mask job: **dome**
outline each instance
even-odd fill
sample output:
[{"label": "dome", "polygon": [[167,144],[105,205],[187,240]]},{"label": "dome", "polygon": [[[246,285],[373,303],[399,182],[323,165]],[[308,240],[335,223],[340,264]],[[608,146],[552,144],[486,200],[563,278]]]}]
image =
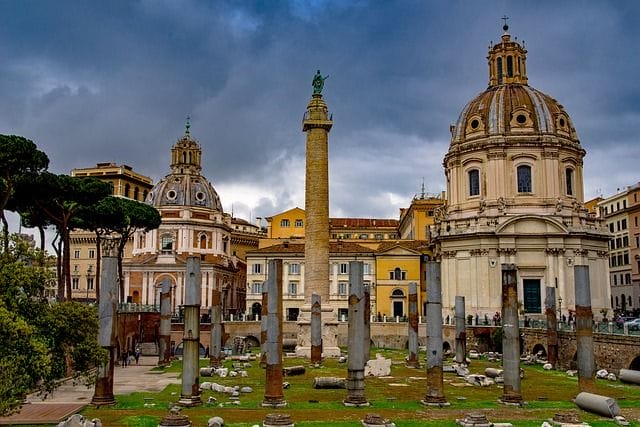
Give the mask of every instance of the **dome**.
[{"label": "dome", "polygon": [[207,179],[200,174],[201,168],[201,148],[197,141],[190,136],[190,125],[189,118],[187,118],[185,134],[173,146],[171,152],[171,168],[172,172],[155,185],[147,197],[146,202],[157,208],[177,206],[203,207],[223,212],[219,196]]},{"label": "dome", "polygon": [[536,136],[547,135],[554,135],[572,140],[578,144],[576,131],[568,115],[562,106],[553,98],[525,84],[503,84],[490,87],[470,101],[463,109],[456,123],[452,136],[452,145],[466,141],[493,136],[518,135]]},{"label": "dome", "polygon": [[222,212],[222,207],[219,196],[210,183],[203,177],[199,175],[183,174],[174,174],[168,175],[157,183],[150,192],[147,197],[147,202],[156,208],[178,206],[185,206],[202,207],[211,209]]},{"label": "dome", "polygon": [[451,149],[468,141],[474,141],[485,138],[488,143],[493,136],[506,137],[523,137],[532,143],[544,136],[559,137],[556,141],[578,148],[579,142],[574,126],[564,108],[555,99],[528,85],[526,58],[527,52],[523,44],[511,40],[506,24],[500,43],[491,46],[488,54],[489,76],[489,87],[473,99],[464,107],[455,125],[451,129]]}]

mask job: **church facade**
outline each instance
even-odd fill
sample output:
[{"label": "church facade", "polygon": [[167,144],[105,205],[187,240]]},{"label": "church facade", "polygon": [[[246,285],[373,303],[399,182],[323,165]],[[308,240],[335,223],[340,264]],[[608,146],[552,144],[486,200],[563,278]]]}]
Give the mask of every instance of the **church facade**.
[{"label": "church facade", "polygon": [[446,178],[448,199],[446,206],[436,210],[436,240],[442,268],[443,310],[448,313],[453,308],[456,294],[465,296],[467,314],[490,317],[501,308],[501,263],[516,264],[518,280],[518,299],[521,313],[533,318],[543,315],[545,307],[545,287],[556,287],[556,304],[566,316],[575,308],[574,265],[588,265],[593,311],[597,319],[602,316],[602,310],[610,308],[610,290],[608,282],[608,232],[600,219],[591,217],[584,205],[583,182],[583,159],[585,155],[570,117],[560,102],[528,85],[525,46],[512,39],[505,24],[501,41],[490,47],[488,58],[489,82],[487,89],[468,102],[451,128],[451,143],[443,162]]}]

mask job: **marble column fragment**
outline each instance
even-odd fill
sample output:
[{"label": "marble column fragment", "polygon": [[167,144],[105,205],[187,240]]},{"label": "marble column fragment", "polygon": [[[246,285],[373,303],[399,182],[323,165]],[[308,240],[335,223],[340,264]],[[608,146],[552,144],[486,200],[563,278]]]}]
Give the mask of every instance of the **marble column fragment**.
[{"label": "marble column fragment", "polygon": [[556,289],[553,287],[546,287],[545,307],[545,311],[547,322],[547,359],[554,369],[557,367],[558,343],[557,321],[556,312]]},{"label": "marble column fragment", "polygon": [[427,283],[427,391],[425,397],[421,402],[426,405],[433,406],[448,406],[449,404],[446,400],[444,395],[443,374],[443,335],[442,326],[443,322],[442,313],[441,277],[440,266],[440,262],[430,261],[426,263]]},{"label": "marble column fragment", "polygon": [[200,390],[199,385],[199,362],[200,328],[201,286],[200,261],[200,256],[188,256],[186,266],[186,275],[184,309],[183,357],[181,397],[177,403],[183,406],[196,406],[201,404]]},{"label": "marble column fragment", "polygon": [[363,263],[360,261],[349,261],[349,278],[348,337],[348,351],[347,396],[343,403],[346,406],[370,406],[365,396],[365,385],[364,376],[365,358],[363,345],[364,335],[365,297],[364,291],[363,276]]},{"label": "marble column fragment", "polygon": [[282,278],[283,268],[283,264],[281,259],[268,260],[268,265],[266,285],[267,297],[267,320],[266,341],[264,346],[265,360],[266,363],[265,372],[266,379],[265,384],[265,392],[262,407],[282,407],[287,405],[283,393],[282,350],[282,290],[283,282]]},{"label": "marble column fragment", "polygon": [[409,282],[409,294],[408,298],[409,306],[408,337],[408,350],[409,352],[407,360],[407,367],[414,368],[419,368],[418,351],[418,299],[417,282]]},{"label": "marble column fragment", "polygon": [[321,297],[318,293],[313,293],[311,297],[311,317],[310,321],[311,343],[310,355],[311,363],[321,363],[322,359],[322,327],[321,320],[322,316]]},{"label": "marble column fragment", "polygon": [[211,320],[210,343],[210,367],[217,368],[219,367],[223,359],[222,350],[222,315],[221,293],[219,289],[215,289],[212,291]]},{"label": "marble column fragment", "polygon": [[369,361],[370,357],[371,337],[371,294],[370,285],[366,284],[364,285],[365,305],[364,328],[363,345],[364,361],[365,365]]},{"label": "marble column fragment", "polygon": [[504,379],[503,390],[503,394],[500,399],[502,403],[509,404],[522,404],[523,400],[521,392],[520,375],[520,353],[519,332],[517,300],[517,272],[515,264],[502,264],[502,322],[503,338],[502,342],[503,346],[503,375]]},{"label": "marble column fragment", "polygon": [[158,364],[162,366],[168,366],[171,362],[171,350],[170,346],[171,340],[171,283],[169,279],[164,279],[161,284],[160,293],[160,314],[159,337],[159,357]]},{"label": "marble column fragment", "polygon": [[113,392],[114,370],[114,364],[116,348],[116,324],[118,293],[118,281],[116,241],[105,237],[102,242],[102,261],[100,283],[101,287],[99,305],[99,320],[98,343],[108,352],[108,359],[98,367],[94,393],[91,404],[97,406],[114,405],[116,401]]},{"label": "marble column fragment", "polygon": [[459,364],[466,364],[466,335],[465,312],[465,296],[455,296],[455,332],[456,330],[455,341],[456,351],[455,358],[455,362]]},{"label": "marble column fragment", "polygon": [[592,329],[593,317],[591,303],[589,272],[589,267],[584,265],[574,265],[575,289],[576,326],[577,360],[579,388],[581,392],[594,392],[595,388],[595,367],[593,337]]},{"label": "marble column fragment", "polygon": [[261,331],[260,338],[261,350],[260,367],[265,368],[266,366],[266,351],[265,351],[267,339],[268,313],[268,300],[267,283],[266,281],[262,283],[261,304]]}]

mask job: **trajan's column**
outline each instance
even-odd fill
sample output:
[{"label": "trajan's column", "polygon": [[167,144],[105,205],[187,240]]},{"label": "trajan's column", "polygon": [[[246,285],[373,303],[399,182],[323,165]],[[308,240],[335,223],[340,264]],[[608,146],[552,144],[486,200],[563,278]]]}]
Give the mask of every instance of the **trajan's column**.
[{"label": "trajan's column", "polygon": [[337,325],[333,309],[330,304],[329,259],[329,194],[328,171],[328,135],[333,123],[326,104],[321,95],[325,79],[318,70],[313,79],[313,94],[303,119],[303,132],[307,133],[306,142],[305,226],[304,303],[300,315],[297,354],[309,357],[311,344],[310,330],[311,297],[314,292],[320,296],[322,307],[322,344],[324,356],[336,356],[340,354],[337,344]]}]

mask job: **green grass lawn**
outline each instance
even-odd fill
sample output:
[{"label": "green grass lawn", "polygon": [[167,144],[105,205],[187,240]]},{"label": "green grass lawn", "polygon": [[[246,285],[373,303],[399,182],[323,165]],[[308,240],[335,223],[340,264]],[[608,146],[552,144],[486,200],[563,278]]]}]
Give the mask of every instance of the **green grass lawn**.
[{"label": "green grass lawn", "polygon": [[[284,358],[284,366],[303,365],[307,367],[305,375],[284,377],[291,386],[283,391],[289,407],[279,410],[262,408],[265,373],[256,360],[248,369],[249,377],[200,377],[201,382],[207,381],[229,386],[251,386],[255,392],[248,394],[241,394],[240,405],[233,405],[225,394],[206,390],[201,394],[203,406],[183,410],[195,426],[206,426],[210,417],[221,416],[229,427],[261,425],[266,414],[280,411],[290,414],[296,426],[357,426],[368,412],[377,413],[395,422],[397,426],[455,426],[455,420],[471,412],[483,412],[491,422],[510,422],[517,426],[538,426],[558,412],[572,412],[593,426],[611,426],[616,424],[611,420],[579,410],[570,400],[578,393],[577,378],[558,371],[544,371],[541,366],[523,366],[526,375],[522,382],[523,396],[528,405],[521,407],[507,407],[497,402],[502,393],[501,384],[483,388],[466,385],[463,379],[452,374],[444,374],[445,396],[452,406],[444,408],[424,407],[419,402],[426,394],[426,368],[408,369],[403,362],[406,352],[377,349],[372,354],[379,353],[393,360],[391,376],[387,378],[366,378],[365,393],[371,406],[367,408],[345,408],[342,403],[347,394],[346,390],[315,390],[311,386],[314,377],[347,377],[347,366],[334,359],[327,359],[320,368],[311,367],[306,359]],[[180,397],[180,385],[171,385],[158,393],[136,393],[116,396],[118,404],[109,408],[86,408],[82,413],[88,418],[100,418],[105,426],[144,426],[155,427],[167,411],[168,406]],[[635,426],[640,426],[640,387],[597,379],[597,393],[618,399],[623,415]],[[471,373],[483,373],[486,367],[500,367],[496,363],[475,359],[470,366]],[[181,372],[181,361],[175,361],[171,367],[154,369]],[[214,403],[206,403],[210,395],[218,400]],[[154,402],[155,406],[145,408],[144,403]],[[208,360],[201,360],[201,367],[208,366]],[[231,367],[232,361],[225,361],[225,367]]]}]

